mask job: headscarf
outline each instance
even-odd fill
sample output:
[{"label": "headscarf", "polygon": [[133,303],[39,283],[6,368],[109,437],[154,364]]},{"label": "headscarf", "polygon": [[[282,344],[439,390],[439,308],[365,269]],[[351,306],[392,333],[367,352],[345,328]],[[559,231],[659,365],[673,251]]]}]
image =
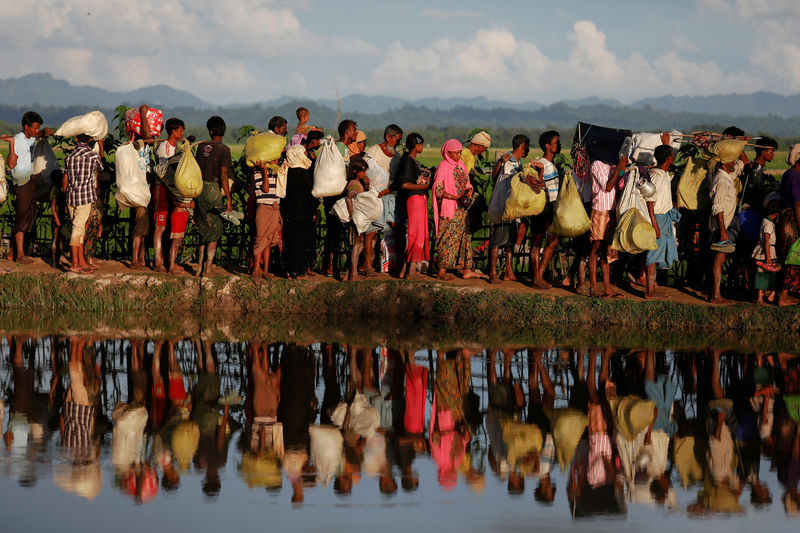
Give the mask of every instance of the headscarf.
[{"label": "headscarf", "polygon": [[487,149],[491,147],[491,136],[485,131],[479,131],[470,138],[469,143],[486,147]]},{"label": "headscarf", "polygon": [[301,144],[307,137],[307,134],[298,133],[293,136],[289,142],[289,147]]},{"label": "headscarf", "polygon": [[349,144],[348,147],[350,151],[350,157],[358,155],[362,153],[358,144],[359,143],[366,140],[366,134],[362,131],[358,130],[355,141]]},{"label": "headscarf", "polygon": [[298,168],[309,169],[312,163],[307,155],[305,146],[301,144],[295,144],[286,149],[286,156],[283,163],[278,170],[277,181],[283,188],[285,192],[286,182],[288,176],[288,170],[291,168]]},{"label": "headscarf", "polygon": [[[455,168],[460,166],[466,175],[466,167],[462,161],[456,161],[449,157],[448,152],[460,152],[462,149],[462,145],[457,139],[452,139],[443,144],[441,152],[443,159],[437,169],[434,178],[433,185],[434,191],[440,181],[443,183],[445,193],[452,195],[457,195],[454,177]],[[438,233],[439,218],[453,218],[457,205],[457,200],[434,197],[433,205],[434,215],[434,220],[437,237]],[[468,180],[468,188],[472,187]]]},{"label": "headscarf", "polygon": [[793,167],[800,158],[800,144],[795,144],[791,146],[789,151],[786,157],[786,163],[790,166],[788,167]]}]

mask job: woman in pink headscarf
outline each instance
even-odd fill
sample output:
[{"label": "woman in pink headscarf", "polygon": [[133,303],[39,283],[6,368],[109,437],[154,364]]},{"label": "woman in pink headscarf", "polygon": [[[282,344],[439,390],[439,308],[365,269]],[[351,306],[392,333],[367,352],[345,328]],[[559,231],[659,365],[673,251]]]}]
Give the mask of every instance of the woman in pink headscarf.
[{"label": "woman in pink headscarf", "polygon": [[459,270],[464,279],[482,277],[481,273],[472,270],[472,258],[471,237],[467,225],[467,210],[471,202],[473,190],[464,164],[461,160],[462,144],[457,140],[451,139],[442,146],[443,159],[436,171],[433,184],[434,195],[433,210],[437,238],[438,280],[452,280],[453,276],[446,270]]}]

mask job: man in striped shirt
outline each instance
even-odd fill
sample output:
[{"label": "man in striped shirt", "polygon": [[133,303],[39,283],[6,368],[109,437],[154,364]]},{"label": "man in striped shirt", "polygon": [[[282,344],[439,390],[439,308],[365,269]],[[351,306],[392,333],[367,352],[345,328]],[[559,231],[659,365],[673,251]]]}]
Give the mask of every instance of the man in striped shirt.
[{"label": "man in striped shirt", "polygon": [[82,134],[76,137],[76,148],[65,158],[65,171],[63,177],[63,188],[65,192],[68,212],[72,220],[72,232],[70,240],[72,266],[68,270],[78,273],[84,273],[93,271],[86,261],[84,253],[84,242],[86,227],[92,204],[97,200],[95,181],[96,172],[102,169],[101,157],[86,144],[92,140],[88,135]]},{"label": "man in striped shirt", "polygon": [[[610,263],[616,258],[616,254],[610,247],[614,232],[614,213],[616,198],[616,189],[620,179],[620,173],[627,167],[628,159],[622,156],[615,167],[598,160],[592,163],[590,172],[593,192],[590,236],[592,244],[589,260],[589,269],[590,291],[591,296],[613,296],[617,294],[612,288],[610,281]],[[602,251],[600,263],[603,279],[604,288],[603,292],[597,292],[597,261]]]}]

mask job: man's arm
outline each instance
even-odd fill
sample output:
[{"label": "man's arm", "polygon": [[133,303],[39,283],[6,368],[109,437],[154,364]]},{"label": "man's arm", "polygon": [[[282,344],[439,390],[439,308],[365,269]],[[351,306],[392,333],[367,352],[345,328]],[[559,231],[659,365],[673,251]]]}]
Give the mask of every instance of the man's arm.
[{"label": "man's arm", "polygon": [[12,169],[16,168],[18,160],[18,157],[15,151],[15,146],[14,137],[10,136],[8,139],[9,147],[9,153],[7,158],[7,162],[8,166]]},{"label": "man's arm", "polygon": [[620,172],[625,169],[628,163],[628,158],[623,156],[619,160],[616,166],[613,168],[612,173],[607,182],[605,189],[607,193],[614,189],[619,181],[620,177]]},{"label": "man's arm", "polygon": [[656,220],[654,212],[654,202],[648,201],[646,203],[651,223],[655,231],[656,235],[656,239],[660,238],[660,229]]},{"label": "man's arm", "polygon": [[221,167],[220,178],[221,184],[226,198],[227,204],[227,211],[232,211],[232,204],[230,192],[230,187],[228,177],[228,167]]}]

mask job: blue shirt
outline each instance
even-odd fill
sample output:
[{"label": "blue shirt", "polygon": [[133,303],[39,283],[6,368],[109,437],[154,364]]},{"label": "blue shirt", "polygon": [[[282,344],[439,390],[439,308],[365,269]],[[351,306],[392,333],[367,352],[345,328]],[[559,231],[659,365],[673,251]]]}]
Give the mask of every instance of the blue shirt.
[{"label": "blue shirt", "polygon": [[11,170],[11,174],[14,182],[17,186],[25,185],[30,179],[33,173],[33,152],[36,141],[35,137],[29,138],[25,136],[24,132],[20,132],[14,136],[14,149],[17,156],[17,162],[16,167]]}]

